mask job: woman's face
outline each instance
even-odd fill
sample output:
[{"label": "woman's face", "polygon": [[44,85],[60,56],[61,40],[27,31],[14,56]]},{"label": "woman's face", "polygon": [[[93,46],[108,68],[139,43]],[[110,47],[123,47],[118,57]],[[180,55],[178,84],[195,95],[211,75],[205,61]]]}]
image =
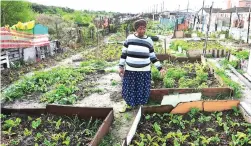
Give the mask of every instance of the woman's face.
[{"label": "woman's face", "polygon": [[146,31],[146,27],[145,26],[141,26],[139,27],[138,27],[136,31],[139,37],[143,37],[144,36]]}]

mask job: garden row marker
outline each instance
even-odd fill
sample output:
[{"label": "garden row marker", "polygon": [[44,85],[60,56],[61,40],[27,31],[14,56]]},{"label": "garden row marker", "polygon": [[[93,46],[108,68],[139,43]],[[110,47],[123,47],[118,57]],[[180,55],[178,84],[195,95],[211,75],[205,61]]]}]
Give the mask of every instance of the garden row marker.
[{"label": "garden row marker", "polygon": [[164,96],[162,100],[161,105],[171,105],[175,107],[178,103],[185,102],[196,101],[201,100],[201,98],[202,94],[200,93],[190,93],[186,94],[182,94],[172,95],[168,95]]}]

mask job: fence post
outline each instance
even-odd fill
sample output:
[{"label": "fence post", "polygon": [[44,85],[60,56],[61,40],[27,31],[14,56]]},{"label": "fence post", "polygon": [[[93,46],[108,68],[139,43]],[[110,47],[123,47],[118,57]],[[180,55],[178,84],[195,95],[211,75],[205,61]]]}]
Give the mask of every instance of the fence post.
[{"label": "fence post", "polygon": [[165,53],[166,55],[166,39],[165,37],[164,42]]}]

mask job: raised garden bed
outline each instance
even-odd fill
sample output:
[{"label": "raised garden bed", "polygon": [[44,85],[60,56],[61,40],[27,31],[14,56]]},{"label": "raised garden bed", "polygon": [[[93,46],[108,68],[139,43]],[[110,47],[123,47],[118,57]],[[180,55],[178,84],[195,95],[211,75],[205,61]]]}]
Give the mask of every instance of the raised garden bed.
[{"label": "raised garden bed", "polygon": [[97,85],[95,79],[99,76],[105,74],[104,68],[109,66],[113,63],[108,63],[102,60],[92,60],[88,61],[81,62],[80,67],[76,68],[72,67],[67,68],[65,67],[60,67],[54,68],[48,71],[43,71],[35,72],[33,76],[26,77],[21,80],[10,86],[2,92],[2,106],[16,100],[33,100],[38,101],[44,103],[69,104],[74,104],[78,100],[89,95],[90,94],[96,92],[102,92],[101,89],[93,88]]},{"label": "raised garden bed", "polygon": [[[162,53],[164,52],[157,53],[157,57],[161,60],[175,60],[182,61],[195,60],[199,60],[200,56],[203,54],[204,42],[205,41],[188,41],[190,42],[183,40],[176,40],[172,42],[171,43],[169,49],[166,50],[167,54]],[[229,50],[216,42],[209,42],[205,53],[207,57],[211,57],[215,58],[224,57],[228,56],[229,52]]]},{"label": "raised garden bed", "polygon": [[233,93],[235,97],[236,98],[240,98],[242,95],[242,91],[241,93],[242,88],[240,84],[232,80],[231,79],[226,73],[225,70],[225,68],[221,68],[215,65],[213,62],[209,61],[208,60],[208,59],[202,56],[201,59],[202,57],[202,63],[207,65],[210,68],[210,72],[214,74],[214,75],[220,83],[222,86],[229,87],[233,89]]},{"label": "raised garden bed", "polygon": [[99,108],[77,107],[65,106],[51,105],[47,105],[46,108],[34,109],[14,109],[2,108],[1,121],[2,126],[1,129],[1,138],[2,136],[1,144],[4,145],[48,145],[52,146],[61,145],[86,145],[97,146],[101,140],[108,132],[113,120],[113,112],[112,108]]},{"label": "raised garden bed", "polygon": [[174,107],[169,105],[163,106],[142,107],[140,108],[132,126],[123,144],[124,146],[128,145],[132,146],[147,145],[182,145],[186,146],[195,145],[216,145],[220,146],[231,145],[237,146],[246,145],[250,145],[251,133],[251,124],[245,121],[242,115],[243,114],[241,110],[239,110],[239,101],[197,101],[195,102],[181,103]]},{"label": "raised garden bed", "polygon": [[201,88],[216,87],[220,87],[219,83],[212,73],[210,73],[208,68],[200,63],[176,62],[168,63],[170,62],[163,62],[163,67],[167,69],[167,71],[164,77],[162,77],[156,68],[152,68],[152,78],[154,82],[153,86],[151,87],[156,89],[159,88]]},{"label": "raised garden bed", "polygon": [[202,89],[186,88],[187,89],[183,88],[184,89],[178,88],[160,89],[151,89],[150,94],[150,101],[154,102],[158,104],[160,104],[162,100],[165,95],[180,94],[194,93],[201,92],[202,96],[202,99],[206,99],[204,100],[211,99],[223,99],[229,97],[231,97],[233,94],[233,90],[230,88],[224,87],[220,87],[222,88],[200,88]]}]

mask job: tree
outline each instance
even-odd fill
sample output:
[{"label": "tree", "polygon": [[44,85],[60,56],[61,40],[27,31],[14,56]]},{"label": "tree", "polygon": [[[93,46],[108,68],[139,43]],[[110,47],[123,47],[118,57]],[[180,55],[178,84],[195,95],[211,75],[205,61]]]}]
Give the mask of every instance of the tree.
[{"label": "tree", "polygon": [[30,2],[22,1],[1,1],[1,24],[2,26],[6,25],[10,25],[10,26],[15,24],[19,21],[24,22],[30,21],[34,19],[34,13],[31,8],[31,4]]}]

